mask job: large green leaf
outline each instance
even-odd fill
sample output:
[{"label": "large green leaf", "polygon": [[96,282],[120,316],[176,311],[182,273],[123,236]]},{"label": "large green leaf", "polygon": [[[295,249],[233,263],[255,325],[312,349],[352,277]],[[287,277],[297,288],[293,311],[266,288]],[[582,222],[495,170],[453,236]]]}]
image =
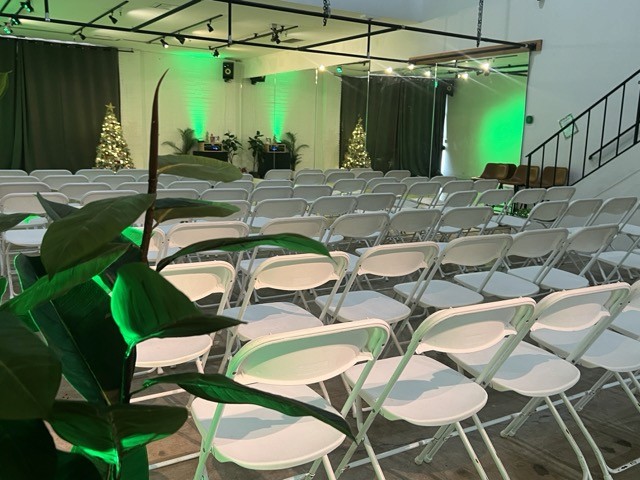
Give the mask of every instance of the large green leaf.
[{"label": "large green leaf", "polygon": [[[57,460],[55,476],[52,480],[102,480],[102,477],[96,467],[90,459],[81,454],[57,451]],[[124,476],[121,478],[130,478]],[[42,479],[47,477],[38,477]]]},{"label": "large green leaf", "polygon": [[111,297],[111,312],[128,346],[128,353],[138,342],[155,337],[180,337],[206,334],[232,326],[238,325],[240,322],[234,319],[218,316],[206,315],[179,290],[157,272],[142,263],[131,263],[120,268]]},{"label": "large green leaf", "polygon": [[78,208],[70,205],[52,201],[43,197],[40,193],[36,193],[37,197],[44,210],[51,220],[59,220],[65,217],[78,211]]},{"label": "large green leaf", "polygon": [[50,410],[58,390],[61,378],[61,364],[52,351],[17,318],[5,312],[0,312],[0,419],[15,420],[45,418]]},{"label": "large green leaf", "polygon": [[187,419],[187,412],[185,408],[179,407],[119,404],[104,408],[99,408],[92,404],[81,402],[57,401],[54,405],[49,421],[54,430],[60,437],[76,446],[81,452],[119,466],[121,455],[126,451],[168,436],[178,431]]},{"label": "large green leaf", "polygon": [[212,202],[179,198],[164,198],[156,200],[154,211],[154,218],[159,223],[170,220],[184,218],[213,217],[226,217],[238,211],[238,207],[224,203]]},{"label": "large green leaf", "polygon": [[154,202],[154,195],[140,194],[136,195],[102,200],[91,203],[59,220],[53,222],[49,227],[43,239],[41,250],[42,261],[48,274],[52,276],[59,271],[72,267],[100,251],[143,213]]},{"label": "large green leaf", "polygon": [[237,238],[215,239],[198,242],[183,248],[174,254],[164,258],[157,263],[157,271],[161,270],[176,259],[186,255],[211,250],[240,251],[249,249],[259,246],[267,245],[276,246],[300,253],[312,253],[329,256],[329,252],[324,244],[305,236],[291,233],[285,234],[259,235],[249,237]]},{"label": "large green leaf", "polygon": [[0,232],[3,232],[15,227],[28,217],[34,214],[28,213],[14,213],[10,214],[0,214]]},{"label": "large green leaf", "polygon": [[121,244],[115,244],[104,254],[88,261],[58,273],[51,278],[47,276],[39,278],[35,283],[1,306],[0,310],[10,311],[18,315],[26,315],[33,309],[43,303],[57,298],[74,287],[86,282],[103,271],[122,255],[129,246]]},{"label": "large green leaf", "polygon": [[15,480],[53,479],[56,471],[57,454],[53,440],[47,428],[42,420],[1,420],[0,425],[0,479]]},{"label": "large green leaf", "polygon": [[146,380],[142,387],[147,388],[157,384],[176,384],[188,392],[200,398],[219,403],[232,404],[253,404],[274,410],[293,417],[311,416],[333,427],[354,440],[354,437],[346,420],[340,416],[305,403],[285,397],[254,389],[236,382],[226,376],[218,374],[185,373],[181,374],[168,375]]},{"label": "large green leaf", "polygon": [[149,464],[146,447],[145,445],[136,448],[127,450],[121,457],[121,465],[120,474],[122,479],[131,480],[149,480]]},{"label": "large green leaf", "polygon": [[[31,311],[31,315],[48,343],[62,363],[62,370],[65,377],[84,398],[93,403],[106,405],[112,402],[119,401],[125,362],[126,345],[110,313],[110,296],[92,280],[77,286],[51,302],[45,303]],[[39,257],[30,257],[19,255],[15,263],[24,290],[36,283],[38,279],[46,274]]]},{"label": "large green leaf", "polygon": [[210,158],[190,155],[177,155],[173,154],[169,155],[158,156],[158,162],[159,166],[158,173],[170,174],[198,179],[209,181],[217,181],[228,182],[241,179],[242,175],[241,171],[230,163]]}]

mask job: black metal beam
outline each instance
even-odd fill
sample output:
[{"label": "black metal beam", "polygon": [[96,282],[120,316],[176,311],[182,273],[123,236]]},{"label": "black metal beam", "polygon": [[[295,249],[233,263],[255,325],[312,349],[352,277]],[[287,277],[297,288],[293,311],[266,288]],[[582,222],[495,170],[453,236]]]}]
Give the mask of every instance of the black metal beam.
[{"label": "black metal beam", "polygon": [[398,30],[400,28],[388,28],[373,32],[369,32],[358,34],[353,35],[332,40],[320,42],[302,47],[305,49],[310,49],[322,46],[338,43],[345,41],[349,41],[387,33]]},{"label": "black metal beam", "polygon": [[6,8],[10,2],[12,0],[5,0],[5,2],[0,9],[0,13],[3,13]]},{"label": "black metal beam", "polygon": [[[88,22],[87,25],[92,24],[97,21],[125,5],[125,4],[129,3],[129,0],[125,0],[120,3],[114,7],[111,8],[95,18]],[[71,35],[75,35],[82,30],[83,27],[76,29]],[[51,22],[49,23],[53,23],[55,22]],[[95,28],[99,28],[101,27],[97,27]]]},{"label": "black metal beam", "polygon": [[[202,24],[207,22],[208,21],[212,21],[223,16],[222,14],[218,14],[217,16],[211,17],[188,26],[182,27],[182,28],[166,34],[167,35],[173,35],[179,33],[180,33],[184,30],[186,30]],[[165,36],[164,34],[163,36],[155,38],[145,43],[152,43],[159,40]],[[186,35],[185,38],[187,38]],[[136,32],[139,33],[141,32]]]},{"label": "black metal beam", "polygon": [[196,4],[201,2],[203,0],[192,0],[188,2],[149,20],[131,28],[130,31],[138,31],[147,26],[177,13]]}]

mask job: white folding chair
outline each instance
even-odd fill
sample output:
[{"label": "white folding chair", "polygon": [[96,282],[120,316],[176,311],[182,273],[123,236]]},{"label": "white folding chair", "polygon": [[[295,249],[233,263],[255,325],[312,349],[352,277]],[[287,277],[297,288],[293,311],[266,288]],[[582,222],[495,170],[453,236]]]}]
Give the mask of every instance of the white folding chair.
[{"label": "white folding chair", "polygon": [[356,176],[361,173],[366,172],[370,172],[374,170],[370,167],[355,167],[350,169],[350,171],[354,173]]},{"label": "white folding chair", "polygon": [[554,223],[552,227],[557,228],[561,227],[573,229],[588,225],[591,220],[603,203],[603,199],[594,198],[592,199],[580,199],[571,201],[565,211]]},{"label": "white folding chair", "polygon": [[23,170],[17,169],[0,169],[0,176],[22,177],[28,176],[27,172]]},{"label": "white folding chair", "polygon": [[438,196],[433,205],[435,206],[444,203],[448,196],[454,193],[462,191],[468,191],[473,190],[473,180],[451,180],[443,185]]},{"label": "white folding chair", "polygon": [[352,196],[324,196],[313,201],[309,208],[309,215],[318,215],[333,218],[346,214],[351,213],[355,210],[356,204],[356,197]]},{"label": "white folding chair", "polygon": [[148,183],[138,182],[124,182],[117,186],[114,190],[134,190],[139,193],[148,193]]},{"label": "white folding chair", "polygon": [[389,216],[386,212],[379,211],[377,212],[369,212],[345,214],[334,220],[325,238],[325,242],[336,248],[350,249],[355,244],[362,243],[367,247],[374,246],[379,244],[385,233],[388,226]]},{"label": "white folding chair", "polygon": [[[367,283],[371,277],[398,278],[407,276],[419,271],[423,272],[420,278],[424,276],[438,254],[438,246],[432,242],[415,242],[403,244],[379,245],[366,249],[357,261],[347,281],[342,294],[336,296],[328,295],[318,296],[315,301],[322,310],[327,312],[332,319],[342,322],[355,322],[376,317],[385,321],[392,325],[396,325],[410,317],[411,309],[408,305],[409,298],[403,303],[372,288],[368,289],[358,289],[359,277],[367,276]],[[403,351],[398,340],[392,329],[391,336],[399,352]]]},{"label": "white folding chair", "polygon": [[303,185],[323,185],[325,182],[325,176],[322,172],[314,173],[309,173],[303,172],[296,175],[294,181],[294,186]]},{"label": "white folding chair", "polygon": [[70,201],[77,202],[86,194],[93,191],[111,190],[109,185],[102,183],[89,182],[87,183],[68,183],[61,186],[58,190],[58,192],[63,194],[68,197]]},{"label": "white folding chair", "polygon": [[108,199],[127,196],[139,194],[134,190],[105,190],[101,191],[100,190],[96,191],[91,191],[82,196],[79,203],[83,206],[98,200]]},{"label": "white folding chair", "polygon": [[259,182],[258,182],[254,189],[269,187],[293,187],[293,182],[289,179],[265,179]]},{"label": "white folding chair", "polygon": [[215,188],[234,189],[241,189],[245,190],[250,194],[254,189],[254,185],[253,181],[249,180],[235,180],[235,181],[223,183],[218,184]]},{"label": "white folding chair", "polygon": [[610,326],[610,328],[620,333],[636,340],[640,340],[640,281],[636,281],[631,287],[630,293],[627,304],[624,308],[613,321]]},{"label": "white folding chair", "polygon": [[[349,412],[364,380],[383,348],[388,335],[388,326],[379,320],[370,320],[357,324],[340,324],[272,335],[250,342],[234,355],[227,370],[227,376],[255,388],[304,402],[343,416]],[[329,479],[335,479],[328,454],[343,443],[346,435],[311,417],[294,418],[256,405],[218,404],[197,398],[191,405],[191,414],[203,440],[195,479],[207,478],[205,464],[210,453],[220,462],[231,461],[245,468],[256,470],[275,470],[289,468],[313,462],[310,474],[312,478],[321,462]],[[323,382],[341,375],[355,364],[362,365],[362,378],[355,381],[352,391],[338,413],[327,397],[319,395],[308,385]]]},{"label": "white folding chair", "polygon": [[345,170],[339,169],[332,171],[325,171],[325,183],[330,185],[335,184],[338,180],[345,179],[354,179],[355,175],[353,172]]},{"label": "white folding chair", "polygon": [[355,174],[356,178],[364,180],[368,182],[370,180],[376,178],[383,178],[384,174],[382,172],[378,171],[367,170],[359,171],[356,172],[355,169],[350,170]]},{"label": "white folding chair", "polygon": [[409,186],[405,194],[399,203],[398,209],[407,208],[419,208],[430,207],[436,200],[441,187],[437,182],[433,182],[421,180],[416,182]]},{"label": "white folding chair", "polygon": [[199,193],[197,190],[190,188],[174,188],[172,189],[158,189],[156,193],[156,199],[167,198],[182,198],[195,200],[199,199]]},{"label": "white folding chair", "polygon": [[332,192],[332,188],[328,185],[324,185],[320,184],[316,185],[306,184],[300,184],[293,187],[293,198],[301,198],[305,199],[308,203],[312,203],[320,197],[331,196]]},{"label": "white folding chair", "polygon": [[228,205],[230,205],[237,208],[237,211],[228,216],[220,217],[201,217],[200,220],[209,221],[229,221],[233,220],[240,221],[246,221],[250,213],[250,203],[246,200],[224,200],[223,202]]},{"label": "white folding chair", "polygon": [[67,183],[88,183],[89,179],[81,175],[76,175],[68,174],[66,175],[50,175],[43,178],[42,182],[48,185],[52,190],[57,191],[63,185]]},{"label": "white folding chair", "polygon": [[[95,177],[102,175],[112,175],[116,173],[109,169],[105,169],[92,168],[88,169],[80,169],[74,173],[76,175],[83,176],[87,178],[90,182],[94,180]],[[75,183],[74,181],[69,183]]]},{"label": "white folding chair", "polygon": [[433,234],[433,230],[439,222],[441,214],[439,210],[435,209],[403,209],[391,215],[384,242],[410,242],[422,238],[431,238]]},{"label": "white folding chair", "polygon": [[[628,286],[624,284],[614,284],[550,294],[537,305],[532,317],[533,323],[531,337],[551,335],[570,336],[587,332],[584,342],[563,360],[552,353],[525,342],[519,343],[506,360],[496,371],[489,385],[499,391],[511,391],[532,399],[501,433],[503,437],[512,437],[541,404],[545,403],[577,457],[585,480],[592,478],[582,452],[549,397],[558,395],[578,424],[581,430],[589,436],[567,397],[565,392],[579,381],[580,371],[572,364],[580,360],[584,350],[616,314],[627,295]],[[500,343],[472,352],[453,352],[448,355],[462,368],[475,377],[485,370],[504,342]]]},{"label": "white folding chair", "polygon": [[238,189],[218,188],[213,188],[203,191],[200,197],[202,200],[223,202],[230,200],[247,200],[249,196],[249,192],[247,190],[236,188]]},{"label": "white folding chair", "polygon": [[199,195],[208,189],[212,188],[211,183],[207,181],[197,180],[178,180],[171,183],[167,185],[166,189],[193,189],[197,191]]},{"label": "white folding chair", "polygon": [[570,201],[575,194],[577,188],[570,186],[555,186],[547,189],[545,193],[544,201],[561,201],[563,200]]},{"label": "white folding chair", "polygon": [[454,176],[440,175],[432,177],[431,177],[430,181],[433,182],[437,183],[442,187],[451,181],[459,180],[458,179],[458,178]]},{"label": "white folding chair", "polygon": [[486,226],[493,214],[493,210],[489,207],[452,207],[442,214],[439,224],[434,230],[434,234],[440,236],[442,241],[446,240],[452,237],[459,237],[467,234],[473,230],[478,230],[479,236],[483,233]]},{"label": "white folding chair", "polygon": [[477,192],[473,190],[467,191],[460,191],[449,194],[446,198],[441,204],[433,207],[445,212],[452,208],[468,207],[472,206],[475,201],[477,196]]},{"label": "white folding chair", "polygon": [[396,178],[392,177],[378,177],[370,179],[366,183],[366,185],[363,191],[366,192],[371,192],[378,184],[382,184],[386,183],[395,182],[399,183],[399,182]]},{"label": "white folding chair", "polygon": [[301,216],[305,214],[307,207],[307,203],[304,199],[298,198],[280,198],[278,199],[269,199],[258,202],[247,222],[252,229],[259,229],[270,220],[276,218],[283,218]]},{"label": "white folding chair", "polygon": [[[488,478],[460,422],[471,418],[503,479],[509,478],[477,414],[487,403],[488,397],[485,387],[507,357],[516,347],[529,330],[535,301],[524,298],[444,310],[434,313],[422,322],[413,335],[406,352],[403,356],[378,360],[362,386],[360,396],[372,409],[364,420],[360,401],[356,403],[357,411],[358,435],[337,468],[337,476],[342,473],[359,445],[364,445],[377,479],[384,480],[384,474],[369,440],[368,431],[378,414],[391,421],[403,420],[417,426],[428,427],[440,427],[432,439],[416,459],[416,463],[430,462],[452,432],[456,430],[480,478]],[[431,351],[445,353],[473,353],[502,342],[501,346],[485,368],[473,380],[442,363],[422,353]],[[349,385],[355,385],[362,371],[362,367],[356,366],[347,371],[346,378]]]},{"label": "white folding chair", "polygon": [[396,200],[396,196],[392,193],[363,193],[356,196],[356,203],[355,210],[362,212],[371,212],[380,211],[391,212],[394,208]]},{"label": "white folding chair", "polygon": [[278,199],[291,198],[293,194],[293,187],[262,187],[264,188],[259,188],[252,191],[249,197],[250,204],[255,205],[259,202],[265,200]]},{"label": "white folding chair", "polygon": [[0,184],[13,183],[19,182],[20,183],[41,183],[41,180],[36,177],[26,176],[26,171],[24,176],[20,175],[4,175],[0,176]]},{"label": "white folding chair", "polygon": [[[173,224],[166,232],[166,248],[161,257],[172,255],[182,248],[201,241],[228,238],[242,238],[248,236],[249,232],[249,226],[243,222],[230,220],[231,221],[202,221]],[[199,260],[206,256],[222,254],[230,255],[229,253],[220,251],[210,251],[197,253],[191,259]],[[187,257],[181,261],[190,260]]]},{"label": "white folding chair", "polygon": [[547,190],[540,188],[521,189],[512,196],[507,206],[503,209],[501,213],[495,216],[492,220],[497,224],[502,226],[519,228],[522,224],[522,218],[515,215],[517,209],[526,208],[531,208],[536,204],[542,201]]},{"label": "white folding chair", "polygon": [[96,176],[93,180],[93,182],[101,183],[105,183],[109,185],[112,189],[116,189],[120,184],[127,182],[136,182],[136,178],[131,175],[119,174],[121,175],[104,175]]},{"label": "white folding chair", "polygon": [[564,200],[560,201],[547,201],[536,204],[531,210],[527,217],[505,217],[509,222],[502,221],[499,223],[503,226],[508,226],[514,233],[523,231],[527,229],[538,228],[544,228],[554,224],[563,214],[568,207],[568,201]]},{"label": "white folding chair", "polygon": [[411,177],[411,172],[408,170],[390,170],[385,173],[384,177],[387,178],[394,178],[399,181],[403,180],[403,179]]},{"label": "white folding chair", "polygon": [[22,182],[18,180],[22,177],[16,177],[17,181],[12,183],[8,183],[0,184],[0,199],[6,195],[16,193],[29,193],[46,192],[50,192],[51,190],[49,186],[41,182]]},{"label": "white folding chair", "polygon": [[291,180],[293,173],[291,169],[272,169],[267,171],[264,177],[265,180]]},{"label": "white folding chair", "polygon": [[587,225],[617,224],[622,225],[630,214],[634,211],[637,201],[637,197],[616,197],[605,200],[600,208],[592,218]]},{"label": "white folding chair", "polygon": [[487,268],[490,274],[498,268],[506,252],[513,242],[511,236],[503,234],[498,235],[478,236],[470,236],[455,239],[445,245],[429,273],[423,280],[396,284],[393,291],[403,298],[408,299],[407,304],[415,307],[443,309],[475,304],[483,302],[484,298],[480,292],[481,288],[467,288],[447,280],[439,280],[433,279],[442,266],[453,265],[460,267]]},{"label": "white folding chair", "polygon": [[37,178],[41,181],[46,177],[52,175],[71,175],[72,172],[66,169],[37,169],[32,171],[29,175]]},{"label": "white folding chair", "polygon": [[136,181],[143,181],[141,180],[144,175],[148,175],[149,172],[148,169],[128,168],[130,169],[124,168],[117,171],[115,175],[128,175],[136,177]]},{"label": "white folding chair", "polygon": [[398,204],[408,190],[407,185],[403,183],[397,182],[391,182],[389,183],[381,183],[372,188],[371,193],[390,193],[395,194]]},{"label": "white folding chair", "polygon": [[324,174],[323,169],[318,169],[305,168],[298,170],[294,171],[294,180],[301,175],[306,174],[315,174],[320,173]]},{"label": "white folding chair", "polygon": [[484,192],[494,190],[498,188],[499,182],[497,179],[478,179],[473,181],[473,188],[478,194],[482,194]]},{"label": "white folding chair", "polygon": [[367,182],[363,179],[346,178],[342,178],[333,183],[332,192],[335,195],[352,195],[363,192]]}]

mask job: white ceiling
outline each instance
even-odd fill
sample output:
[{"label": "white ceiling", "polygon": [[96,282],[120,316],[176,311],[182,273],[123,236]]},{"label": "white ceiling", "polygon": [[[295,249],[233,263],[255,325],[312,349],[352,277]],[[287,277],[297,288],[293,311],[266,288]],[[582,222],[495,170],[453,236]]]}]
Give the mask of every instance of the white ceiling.
[{"label": "white ceiling", "polygon": [[[80,27],[57,22],[76,22],[83,26],[107,11],[104,17],[94,22],[96,26],[82,29],[88,43],[143,50],[158,50],[161,46],[158,38],[162,33],[172,48],[206,50],[210,46],[224,46],[229,35],[228,3],[212,0],[187,1],[171,0],[131,0],[113,13],[119,21],[114,25],[107,16],[109,10],[119,4],[119,0],[49,0],[51,22],[44,22],[44,0],[30,0],[36,10],[32,13],[21,12],[20,16],[35,17],[31,19],[21,18],[21,25],[11,27],[14,35],[68,41],[81,41],[78,35],[72,35]],[[286,28],[287,32],[280,35],[281,45],[295,48],[366,32],[368,26],[330,18],[326,26],[322,26],[322,18],[271,10],[267,7],[278,6],[322,13],[322,0],[300,0],[293,2],[266,0],[253,0],[268,8],[257,8],[233,4],[231,34],[234,41],[252,41],[268,47],[236,45],[221,48],[221,57],[248,58],[273,52],[270,32],[271,24]],[[451,13],[474,4],[476,0],[331,0],[332,14],[360,20],[370,18],[397,24],[413,24],[432,18]],[[116,28],[131,29],[189,3],[194,4],[176,13],[141,28],[147,33],[114,30]],[[20,7],[20,0],[0,0],[0,14],[14,15]],[[187,38],[183,46],[170,34],[175,33],[200,38]],[[219,15],[212,23],[215,31],[209,32],[206,26],[208,20]],[[4,22],[8,20],[6,16],[0,18]],[[380,27],[373,27],[374,33]]]}]

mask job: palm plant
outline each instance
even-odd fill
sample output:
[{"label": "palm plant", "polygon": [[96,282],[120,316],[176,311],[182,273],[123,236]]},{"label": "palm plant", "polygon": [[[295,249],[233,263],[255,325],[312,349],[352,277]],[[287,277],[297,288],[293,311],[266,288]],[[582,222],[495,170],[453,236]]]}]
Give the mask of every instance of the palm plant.
[{"label": "palm plant", "polygon": [[198,140],[195,136],[195,131],[191,128],[183,129],[178,129],[181,139],[181,145],[179,146],[175,143],[171,141],[166,141],[161,144],[166,145],[174,149],[173,153],[182,155],[186,155],[190,154],[195,149],[198,144]]},{"label": "palm plant", "polygon": [[297,135],[292,132],[284,132],[282,140],[281,138],[281,143],[285,144],[291,156],[291,170],[295,170],[296,166],[301,162],[301,155],[300,151],[305,148],[309,148],[309,145],[305,144],[297,145]]}]

